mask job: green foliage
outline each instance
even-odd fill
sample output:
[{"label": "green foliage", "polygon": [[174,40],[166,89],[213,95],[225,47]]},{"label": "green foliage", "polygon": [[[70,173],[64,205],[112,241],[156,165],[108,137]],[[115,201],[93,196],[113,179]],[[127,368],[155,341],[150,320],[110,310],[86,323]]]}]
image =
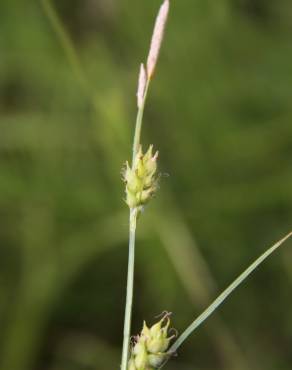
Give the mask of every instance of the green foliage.
[{"label": "green foliage", "polygon": [[[70,48],[55,29],[42,1],[1,0],[0,9],[0,128],[0,243],[0,370],[46,370],[109,369],[118,368],[121,349],[127,251],[127,207],[122,203],[123,189],[120,180],[120,169],[130,152],[136,109],[136,83],[140,61],[145,59],[158,1],[64,0],[52,3],[72,42]],[[143,133],[145,144],[152,143],[160,150],[160,171],[171,175],[161,180],[161,190],[146,210],[145,219],[138,232],[134,332],[138,332],[143,318],[151,321],[156,314],[166,309],[172,311],[175,327],[182,330],[252,259],[291,228],[292,175],[291,170],[292,140],[291,110],[292,62],[291,36],[292,6],[289,0],[273,2],[242,0],[187,0],[173,1],[166,38],[146,109]],[[291,303],[291,252],[287,249],[272,260],[221,309],[222,317],[215,317],[187,343],[180,357],[168,365],[169,369],[290,369],[292,324],[288,308]]]}]

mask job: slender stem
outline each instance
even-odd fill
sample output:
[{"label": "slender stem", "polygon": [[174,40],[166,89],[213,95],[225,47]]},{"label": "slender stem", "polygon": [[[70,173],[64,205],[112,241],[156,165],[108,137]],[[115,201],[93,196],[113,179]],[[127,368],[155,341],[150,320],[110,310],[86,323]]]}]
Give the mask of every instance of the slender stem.
[{"label": "slender stem", "polygon": [[135,247],[135,238],[136,228],[137,212],[137,208],[135,208],[130,210],[129,231],[129,251],[128,266],[127,287],[126,302],[124,324],[124,335],[122,355],[122,359],[121,370],[126,370],[127,368],[129,353],[131,322],[132,311],[133,297],[134,273]]},{"label": "slender stem", "polygon": [[199,327],[223,302],[252,272],[268,257],[284,243],[288,238],[292,236],[292,232],[291,232],[271,247],[256,260],[222,293],[215,300],[189,327],[185,330],[171,347],[169,351],[170,353],[174,353],[188,337],[191,333]]},{"label": "slender stem", "polygon": [[143,100],[142,104],[138,111],[136,121],[134,138],[133,142],[133,146],[132,165],[134,162],[134,160],[139,149],[141,134],[143,117],[145,104],[146,103],[147,95],[151,79],[148,79],[146,85]]},{"label": "slender stem", "polygon": [[[137,221],[138,209],[134,208],[130,209],[129,230],[129,251],[128,264],[127,285],[126,302],[124,324],[124,334],[122,356],[121,370],[127,370],[129,355],[130,334],[131,330],[131,321],[132,313],[133,297],[134,275],[135,253],[135,245],[136,225]],[[136,155],[139,149],[141,134],[144,109],[146,101],[150,80],[148,80],[146,86],[143,101],[141,106],[138,110],[136,121],[134,138],[133,143],[132,165],[133,165]]]}]

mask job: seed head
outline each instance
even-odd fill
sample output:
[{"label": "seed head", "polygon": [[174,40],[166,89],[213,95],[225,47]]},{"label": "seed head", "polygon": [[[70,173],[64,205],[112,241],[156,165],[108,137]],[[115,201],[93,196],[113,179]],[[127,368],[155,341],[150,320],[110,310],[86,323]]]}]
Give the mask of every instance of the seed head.
[{"label": "seed head", "polygon": [[168,331],[170,323],[169,314],[166,314],[161,320],[149,328],[144,321],[142,332],[136,338],[136,342],[133,347],[131,353],[131,357],[128,366],[128,370],[154,370],[159,368],[169,356],[169,353],[167,352],[171,340],[174,336],[168,337]]},{"label": "seed head", "polygon": [[157,189],[157,175],[156,177],[158,152],[153,155],[153,147],[152,144],[144,155],[141,147],[140,147],[131,167],[127,161],[125,167],[123,171],[123,178],[126,185],[126,202],[130,208],[134,208],[143,207],[153,196]]}]

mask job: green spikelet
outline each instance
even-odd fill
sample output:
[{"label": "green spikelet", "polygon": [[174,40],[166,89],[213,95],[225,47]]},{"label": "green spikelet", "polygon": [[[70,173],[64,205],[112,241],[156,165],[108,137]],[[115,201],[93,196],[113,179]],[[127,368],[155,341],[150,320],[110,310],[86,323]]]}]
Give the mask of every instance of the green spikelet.
[{"label": "green spikelet", "polygon": [[143,153],[141,145],[133,163],[132,167],[130,167],[128,162],[126,162],[125,168],[123,171],[123,179],[126,185],[126,202],[131,209],[141,207],[145,205],[151,198],[157,190],[157,175],[156,177],[158,152],[153,155],[153,147],[152,144],[144,155]]},{"label": "green spikelet", "polygon": [[151,327],[147,327],[146,323],[144,321],[142,332],[136,337],[136,341],[132,348],[131,353],[131,357],[128,366],[128,370],[154,370],[159,368],[164,362],[168,358],[169,354],[167,351],[171,340],[174,336],[168,337],[168,331],[170,323],[169,315],[167,314],[158,322]]}]

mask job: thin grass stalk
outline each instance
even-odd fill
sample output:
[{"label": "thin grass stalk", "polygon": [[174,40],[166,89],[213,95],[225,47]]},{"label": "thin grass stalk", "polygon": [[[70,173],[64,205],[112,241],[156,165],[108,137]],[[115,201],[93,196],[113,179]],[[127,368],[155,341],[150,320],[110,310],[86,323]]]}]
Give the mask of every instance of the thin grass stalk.
[{"label": "thin grass stalk", "polygon": [[134,275],[135,248],[136,223],[137,219],[137,209],[135,208],[130,210],[129,229],[129,249],[128,268],[127,283],[126,304],[125,308],[124,329],[124,336],[122,354],[122,360],[121,369],[126,370],[127,368],[129,353],[130,338],[131,324],[132,311],[133,299]]},{"label": "thin grass stalk", "polygon": [[146,85],[142,103],[140,109],[139,107],[136,121],[134,138],[133,142],[133,146],[132,163],[133,164],[137,153],[138,153],[140,143],[141,139],[142,122],[143,122],[144,109],[147,97],[147,95],[150,83],[150,81],[148,78]]},{"label": "thin grass stalk", "polygon": [[[130,336],[131,330],[132,309],[133,303],[134,277],[135,251],[136,228],[137,220],[138,209],[135,208],[130,209],[129,224],[129,251],[128,264],[127,283],[126,302],[125,309],[123,343],[122,355],[121,370],[127,370],[129,355]],[[138,108],[137,116],[136,120],[134,137],[133,142],[132,165],[137,154],[139,149],[141,138],[141,134],[144,111],[145,104],[146,102],[148,89],[150,84],[150,80],[147,80],[145,91],[143,98],[142,104]]]},{"label": "thin grass stalk", "polygon": [[216,310],[235,289],[267,258],[283,244],[286,240],[292,236],[292,232],[291,232],[282,239],[276,243],[265,252],[248,267],[233,283],[229,285],[227,289],[223,291],[207,309],[195,320],[193,322],[179,337],[171,347],[169,351],[171,353],[175,353],[182,344],[202,323]]}]

